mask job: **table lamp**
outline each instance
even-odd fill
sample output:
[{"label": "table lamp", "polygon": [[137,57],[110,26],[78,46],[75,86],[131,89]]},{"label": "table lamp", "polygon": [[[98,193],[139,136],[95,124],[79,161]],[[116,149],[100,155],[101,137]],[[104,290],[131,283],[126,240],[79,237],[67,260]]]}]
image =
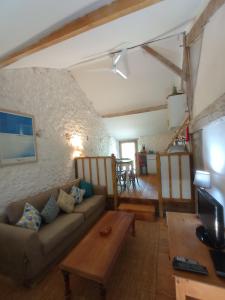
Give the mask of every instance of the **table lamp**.
[{"label": "table lamp", "polygon": [[210,188],[211,186],[211,181],[210,172],[201,170],[196,170],[195,176],[193,184],[201,188],[201,189]]}]

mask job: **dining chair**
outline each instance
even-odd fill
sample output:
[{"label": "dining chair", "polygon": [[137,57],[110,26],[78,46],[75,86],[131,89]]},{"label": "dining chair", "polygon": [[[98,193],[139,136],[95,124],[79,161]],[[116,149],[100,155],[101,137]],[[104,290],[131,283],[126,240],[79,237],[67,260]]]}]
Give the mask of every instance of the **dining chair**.
[{"label": "dining chair", "polygon": [[125,170],[116,170],[116,176],[117,186],[119,186],[121,190],[121,192],[126,190],[127,182],[127,171]]}]

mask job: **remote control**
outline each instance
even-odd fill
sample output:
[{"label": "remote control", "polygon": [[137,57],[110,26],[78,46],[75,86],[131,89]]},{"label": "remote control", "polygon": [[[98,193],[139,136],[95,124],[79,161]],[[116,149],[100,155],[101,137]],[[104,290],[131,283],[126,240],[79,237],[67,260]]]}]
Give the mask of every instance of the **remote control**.
[{"label": "remote control", "polygon": [[197,261],[183,257],[177,256],[173,258],[173,268],[177,270],[188,271],[188,272],[192,272],[205,275],[208,275],[208,271],[207,268],[199,264]]}]

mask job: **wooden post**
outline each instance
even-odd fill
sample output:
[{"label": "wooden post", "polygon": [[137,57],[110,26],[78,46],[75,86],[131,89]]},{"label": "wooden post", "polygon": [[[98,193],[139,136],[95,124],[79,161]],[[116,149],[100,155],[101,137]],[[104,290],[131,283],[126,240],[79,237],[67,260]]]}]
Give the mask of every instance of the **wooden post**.
[{"label": "wooden post", "polygon": [[87,158],[89,159],[89,171],[90,179],[90,183],[92,183],[92,170],[91,161],[91,157]]},{"label": "wooden post", "polygon": [[70,273],[66,271],[63,270],[62,273],[64,280],[65,292],[64,290],[65,300],[70,300],[71,298],[70,280]]},{"label": "wooden post", "polygon": [[82,157],[82,172],[83,178],[85,181],[85,175],[84,162],[84,157]]},{"label": "wooden post", "polygon": [[116,211],[118,204],[118,194],[117,189],[116,174],[116,158],[114,154],[113,153],[111,157],[112,159],[112,181],[113,187],[114,203],[114,208]]},{"label": "wooden post", "polygon": [[96,166],[97,178],[97,182],[99,186],[100,183],[99,174],[99,170],[98,157],[96,157]]},{"label": "wooden post", "polygon": [[168,155],[168,161],[169,175],[169,188],[170,200],[172,200],[172,194],[173,196],[172,189],[172,179],[171,164],[171,158],[169,154]]},{"label": "wooden post", "polygon": [[78,171],[77,158],[75,158],[74,161],[75,175],[75,179],[79,178],[78,177]]},{"label": "wooden post", "polygon": [[108,185],[107,170],[107,164],[106,163],[107,157],[105,157],[104,160],[104,166],[105,180],[106,187],[107,191],[107,196],[108,194]]},{"label": "wooden post", "polygon": [[179,168],[179,184],[180,196],[180,200],[184,199],[183,198],[182,183],[182,170],[181,159],[181,155],[178,156]]},{"label": "wooden post", "polygon": [[159,204],[159,215],[162,219],[163,217],[163,205],[162,192],[161,175],[161,170],[160,155],[158,152],[156,155],[157,164],[157,168],[158,184],[158,196],[159,200],[158,198]]}]

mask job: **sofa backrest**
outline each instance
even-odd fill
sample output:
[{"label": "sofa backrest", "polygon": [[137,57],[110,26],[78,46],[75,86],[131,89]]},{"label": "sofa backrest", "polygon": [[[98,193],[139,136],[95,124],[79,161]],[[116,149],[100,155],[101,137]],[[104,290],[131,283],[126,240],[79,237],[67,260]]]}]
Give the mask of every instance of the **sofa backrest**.
[{"label": "sofa backrest", "polygon": [[33,206],[39,211],[43,209],[49,198],[52,194],[54,195],[57,200],[59,189],[61,189],[68,193],[69,193],[73,185],[74,185],[78,186],[80,181],[81,180],[77,179],[75,180],[70,182],[62,186],[51,189],[45,192],[40,193],[34,196],[31,196],[24,199],[12,202],[8,205],[5,212],[9,223],[14,225],[18,222],[21,217],[23,213],[24,207],[26,202],[30,203]]},{"label": "sofa backrest", "polygon": [[70,193],[70,191],[72,187],[72,186],[76,185],[74,186],[79,186],[80,180],[81,179],[76,179],[72,181],[67,183],[62,186],[59,187],[59,189],[61,189],[65,191],[66,193]]}]

